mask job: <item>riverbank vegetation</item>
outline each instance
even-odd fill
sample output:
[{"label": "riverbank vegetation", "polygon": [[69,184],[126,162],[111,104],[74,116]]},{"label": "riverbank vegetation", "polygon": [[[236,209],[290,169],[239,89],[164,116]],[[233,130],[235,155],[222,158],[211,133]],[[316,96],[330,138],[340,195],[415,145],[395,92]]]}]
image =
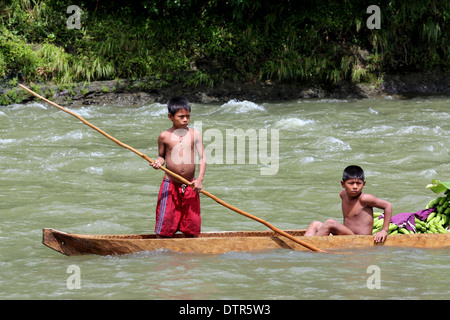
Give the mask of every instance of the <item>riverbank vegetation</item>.
[{"label": "riverbank vegetation", "polygon": [[[433,0],[375,1],[348,0],[344,1],[240,0],[145,0],[128,2],[95,0],[80,0],[75,3],[81,9],[80,28],[68,28],[74,13],[66,10],[74,1],[62,0],[11,0],[0,2],[0,82],[7,83],[21,81],[28,83],[47,82],[62,84],[100,80],[143,78],[157,79],[159,84],[179,82],[192,87],[203,85],[215,86],[227,81],[251,83],[260,82],[283,83],[318,83],[331,86],[343,80],[354,82],[375,82],[386,73],[401,73],[431,71],[449,72],[450,68],[450,2]],[[365,11],[375,3],[380,9],[381,29],[369,29],[365,23],[372,14]]]}]

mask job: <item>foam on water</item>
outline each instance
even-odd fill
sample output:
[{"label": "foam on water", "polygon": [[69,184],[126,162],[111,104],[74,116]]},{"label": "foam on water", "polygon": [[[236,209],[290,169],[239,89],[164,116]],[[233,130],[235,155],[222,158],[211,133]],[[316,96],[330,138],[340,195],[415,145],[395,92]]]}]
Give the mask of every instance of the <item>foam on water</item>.
[{"label": "foam on water", "polygon": [[168,112],[166,104],[156,103],[151,103],[153,104],[143,106],[138,109],[137,113],[144,116],[159,117],[163,116],[167,116]]},{"label": "foam on water", "polygon": [[0,139],[0,144],[10,144],[15,142],[17,140],[15,139]]},{"label": "foam on water", "polygon": [[103,168],[99,167],[95,167],[91,166],[83,170],[85,172],[90,174],[103,175]]},{"label": "foam on water", "polygon": [[305,164],[311,163],[317,160],[315,158],[311,156],[308,156],[303,158],[302,157],[301,161],[304,165]]},{"label": "foam on water", "polygon": [[44,137],[39,137],[36,139],[32,139],[35,141],[43,140],[48,142],[53,143],[61,141],[75,141],[82,140],[92,135],[90,132],[86,132],[86,130],[80,130],[82,129],[73,131],[60,135],[55,135]]},{"label": "foam on water", "polygon": [[66,109],[84,118],[87,118],[92,117],[93,110],[95,110],[92,108],[97,108],[92,106],[93,107],[83,107],[75,109],[67,108]]},{"label": "foam on water", "polygon": [[431,180],[435,178],[437,175],[437,174],[436,170],[432,169],[427,169],[429,170],[425,170],[421,172],[421,176],[422,175],[426,177]]},{"label": "foam on water", "polygon": [[311,124],[315,124],[315,120],[305,120],[297,118],[289,118],[285,119],[282,119],[276,122],[274,126],[279,129],[286,130],[297,130],[301,129],[306,126]]},{"label": "foam on water", "polygon": [[371,113],[374,114],[378,114],[378,111],[374,110],[371,106],[369,109],[370,114]]},{"label": "foam on water", "polygon": [[318,142],[317,145],[321,150],[327,150],[328,152],[333,151],[331,152],[352,150],[351,146],[347,143],[337,138],[333,137],[325,137],[323,140]]},{"label": "foam on water", "polygon": [[30,102],[32,103],[24,104],[14,104],[7,106],[8,109],[13,110],[21,110],[31,108],[38,108],[42,109],[47,110],[48,106],[48,105],[37,102]]},{"label": "foam on water", "polygon": [[375,126],[367,128],[364,128],[356,132],[357,135],[364,135],[379,134],[383,134],[388,132],[394,128],[391,126],[383,125],[379,125],[381,126]]},{"label": "foam on water", "polygon": [[245,113],[254,112],[263,112],[267,110],[264,107],[257,104],[253,102],[245,100],[243,101],[232,99],[226,103],[221,106],[219,111],[225,113],[241,114]]}]

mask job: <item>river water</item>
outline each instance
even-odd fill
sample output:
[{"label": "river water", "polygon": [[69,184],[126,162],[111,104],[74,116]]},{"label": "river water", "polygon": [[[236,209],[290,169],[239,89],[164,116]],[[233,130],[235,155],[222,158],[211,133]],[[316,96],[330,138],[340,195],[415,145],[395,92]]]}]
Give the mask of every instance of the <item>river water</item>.
[{"label": "river water", "polygon": [[[100,234],[117,233],[148,233],[154,230],[156,200],[163,172],[154,170],[140,156],[120,147],[66,113],[42,102],[0,107],[0,299],[322,299],[448,299],[450,291],[450,249],[428,250],[423,249],[375,248],[342,255],[276,250],[253,253],[230,253],[208,256],[158,251],[122,256],[64,256],[42,245],[42,228],[49,227],[68,232]],[[393,203],[394,213],[419,211],[436,195],[424,187],[435,178],[445,181],[450,180],[450,97],[425,97],[406,99],[387,98],[380,99],[344,100],[321,99],[263,103],[233,100],[223,104],[193,104],[191,123],[203,133],[209,161],[204,184],[206,190],[233,205],[266,220],[281,229],[305,228],[314,219],[341,218],[339,193],[342,170],[349,164],[358,164],[365,170],[367,183],[364,190]],[[154,104],[131,108],[111,105],[79,107],[72,110],[115,137],[151,157],[156,157],[158,133],[171,126],[164,104]],[[202,195],[202,231],[267,230],[265,226],[227,209]],[[379,287],[372,287],[371,267],[378,270]],[[72,268],[78,268],[79,287],[74,286]],[[242,156],[242,145],[251,152]]]}]

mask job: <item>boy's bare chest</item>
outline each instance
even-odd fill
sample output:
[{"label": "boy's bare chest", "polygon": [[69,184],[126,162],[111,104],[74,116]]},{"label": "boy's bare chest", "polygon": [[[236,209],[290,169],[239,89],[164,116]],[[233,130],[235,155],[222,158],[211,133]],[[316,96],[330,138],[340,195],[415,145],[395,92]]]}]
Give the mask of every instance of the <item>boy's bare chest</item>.
[{"label": "boy's bare chest", "polygon": [[167,138],[165,140],[164,138],[164,143],[167,149],[171,150],[176,149],[180,150],[178,149],[192,148],[194,145],[194,138],[190,131],[182,131],[178,132],[173,132],[165,137]]},{"label": "boy's bare chest", "polygon": [[188,135],[189,136],[178,136],[172,135],[171,139],[166,139],[165,144],[166,148],[170,151],[174,150],[174,149],[178,150],[185,149],[191,149],[194,145],[194,139]]},{"label": "boy's bare chest", "polygon": [[360,201],[356,200],[350,201],[347,200],[342,202],[342,209],[344,216],[351,218],[352,217],[356,217],[362,214],[367,212],[366,207],[362,205]]}]

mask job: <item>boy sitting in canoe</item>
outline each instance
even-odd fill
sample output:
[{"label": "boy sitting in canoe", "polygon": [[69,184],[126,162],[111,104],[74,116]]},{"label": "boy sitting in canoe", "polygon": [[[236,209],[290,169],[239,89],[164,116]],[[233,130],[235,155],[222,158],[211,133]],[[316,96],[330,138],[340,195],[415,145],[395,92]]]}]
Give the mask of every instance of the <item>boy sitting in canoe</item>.
[{"label": "boy sitting in canoe", "polygon": [[374,235],[374,242],[384,242],[387,236],[389,224],[392,214],[392,205],[388,202],[378,198],[370,194],[362,193],[362,190],[366,182],[362,168],[352,165],[344,169],[343,176],[341,183],[343,190],[339,193],[342,200],[343,224],[332,219],[328,219],[323,223],[319,221],[313,221],[309,226],[304,236],[345,235],[356,235],[354,234],[368,235],[372,233],[373,223],[373,207],[379,208],[384,210],[384,223],[382,229]]},{"label": "boy sitting in canoe", "polygon": [[[188,127],[190,120],[190,103],[182,97],[174,97],[168,103],[168,116],[173,124],[171,128],[162,132],[158,139],[158,158],[150,165],[157,170],[165,164],[167,169],[191,182],[191,185],[187,185],[170,175],[166,174],[161,185],[156,210],[156,219],[155,232],[158,238],[171,237],[179,230],[187,237],[195,237],[201,232],[200,202],[199,193],[202,189],[206,165],[203,142],[200,132]],[[196,150],[199,158],[199,174],[195,180],[196,154]]]}]

